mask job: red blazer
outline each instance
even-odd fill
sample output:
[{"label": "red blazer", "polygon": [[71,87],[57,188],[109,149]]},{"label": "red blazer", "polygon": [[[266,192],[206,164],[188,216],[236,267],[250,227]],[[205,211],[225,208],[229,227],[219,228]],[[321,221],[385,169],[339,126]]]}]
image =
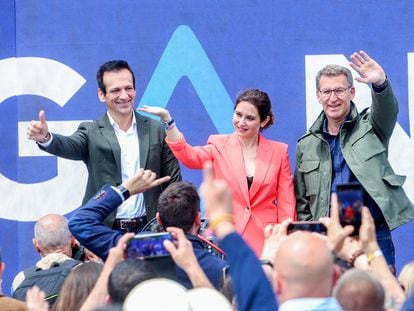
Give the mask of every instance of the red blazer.
[{"label": "red blazer", "polygon": [[241,146],[236,134],[229,135],[213,135],[209,137],[207,145],[193,147],[188,144],[183,136],[176,142],[166,141],[177,159],[187,167],[193,169],[202,169],[204,161],[212,160],[216,178],[226,181],[233,191],[233,213],[237,230],[243,237],[258,256],[260,256],[264,241],[264,229],[266,225],[278,223],[287,218],[296,219],[293,181],[288,154],[287,144],[266,139],[259,133],[259,144],[256,159],[255,175],[250,190],[248,189],[247,178]]}]

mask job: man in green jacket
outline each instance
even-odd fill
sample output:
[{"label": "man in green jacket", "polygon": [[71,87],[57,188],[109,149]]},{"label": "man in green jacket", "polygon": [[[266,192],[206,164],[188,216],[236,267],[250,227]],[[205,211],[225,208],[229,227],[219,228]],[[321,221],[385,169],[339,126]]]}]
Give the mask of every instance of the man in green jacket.
[{"label": "man in green jacket", "polygon": [[355,78],[358,82],[372,84],[372,102],[370,110],[365,109],[360,114],[352,101],[355,95],[352,73],[349,69],[338,65],[328,65],[318,72],[316,79],[317,99],[324,109],[309,130],[297,143],[295,179],[296,207],[299,220],[316,220],[329,214],[331,192],[336,192],[337,185],[351,182],[361,184],[364,190],[364,203],[369,209],[375,220],[378,242],[389,265],[395,266],[394,247],[390,231],[414,218],[414,208],[402,188],[406,177],[395,174],[388,160],[388,144],[397,120],[398,104],[386,75],[381,66],[363,51],[352,54],[350,65],[361,76]]}]

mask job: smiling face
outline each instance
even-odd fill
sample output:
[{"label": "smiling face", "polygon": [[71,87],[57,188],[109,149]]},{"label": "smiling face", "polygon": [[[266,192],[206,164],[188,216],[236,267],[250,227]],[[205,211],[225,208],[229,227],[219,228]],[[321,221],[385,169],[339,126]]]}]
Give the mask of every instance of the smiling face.
[{"label": "smiling face", "polygon": [[[345,120],[350,111],[350,104],[355,95],[355,88],[352,86],[350,87],[346,77],[344,74],[333,76],[321,76],[317,92],[317,97],[323,108],[326,117],[329,123],[340,124]],[[333,91],[330,92],[329,96],[322,93],[331,90],[336,90],[338,89],[346,89],[343,95],[339,96]]]},{"label": "smiling face", "polygon": [[260,119],[259,113],[257,109],[254,105],[250,103],[245,101],[241,101],[236,105],[233,115],[233,126],[235,130],[239,137],[246,138],[250,138],[255,137],[258,135],[260,128],[263,128],[269,120],[269,117],[266,117],[262,122]]},{"label": "smiling face", "polygon": [[108,71],[104,72],[103,77],[103,82],[106,88],[106,94],[100,89],[98,89],[98,95],[101,101],[106,103],[108,111],[112,117],[116,120],[120,118],[127,117],[131,117],[133,108],[136,95],[136,92],[134,88],[133,79],[132,75],[130,71],[126,69],[122,69],[117,71]]}]

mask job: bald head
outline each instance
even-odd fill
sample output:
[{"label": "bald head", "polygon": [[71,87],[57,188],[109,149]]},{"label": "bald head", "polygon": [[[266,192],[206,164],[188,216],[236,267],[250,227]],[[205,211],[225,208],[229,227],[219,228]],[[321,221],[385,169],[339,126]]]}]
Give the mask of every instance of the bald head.
[{"label": "bald head", "polygon": [[329,297],[333,286],[334,272],[333,256],[327,246],[326,240],[322,237],[318,235],[303,231],[297,231],[287,237],[285,241],[281,244],[274,263],[276,268],[275,279],[276,292],[280,301],[283,302],[289,299],[307,297]]},{"label": "bald head", "polygon": [[356,311],[379,311],[384,310],[385,296],[385,292],[383,287],[379,281],[372,275],[368,272],[357,269],[351,269],[344,273],[340,278],[335,286],[333,294],[343,308],[343,310]]},{"label": "bald head", "polygon": [[56,214],[48,214],[39,219],[36,223],[34,229],[34,243],[36,248],[44,255],[54,252],[61,252],[71,256],[71,250],[72,236],[70,231],[68,227],[68,220],[64,216]]}]

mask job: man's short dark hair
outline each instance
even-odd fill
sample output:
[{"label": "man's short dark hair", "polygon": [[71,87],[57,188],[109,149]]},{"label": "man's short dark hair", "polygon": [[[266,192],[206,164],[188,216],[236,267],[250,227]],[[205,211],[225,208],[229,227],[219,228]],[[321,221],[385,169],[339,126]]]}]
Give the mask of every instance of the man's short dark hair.
[{"label": "man's short dark hair", "polygon": [[149,262],[144,260],[133,258],[129,258],[117,264],[111,273],[108,280],[108,292],[112,303],[118,303],[122,304],[129,293],[136,285],[146,280],[159,277],[159,275],[152,264]]},{"label": "man's short dark hair", "polygon": [[200,210],[200,199],[196,187],[190,183],[186,182],[176,182],[169,185],[161,194],[158,200],[157,210],[163,227],[166,228],[171,226],[181,228],[185,232],[189,232],[195,220],[196,215]]},{"label": "man's short dark hair", "polygon": [[105,72],[115,71],[119,71],[123,69],[125,69],[129,70],[132,76],[133,80],[133,86],[135,90],[135,78],[134,74],[127,61],[123,60],[111,60],[101,65],[97,72],[97,81],[99,89],[105,94],[106,94],[106,87],[103,81],[103,76]]}]

